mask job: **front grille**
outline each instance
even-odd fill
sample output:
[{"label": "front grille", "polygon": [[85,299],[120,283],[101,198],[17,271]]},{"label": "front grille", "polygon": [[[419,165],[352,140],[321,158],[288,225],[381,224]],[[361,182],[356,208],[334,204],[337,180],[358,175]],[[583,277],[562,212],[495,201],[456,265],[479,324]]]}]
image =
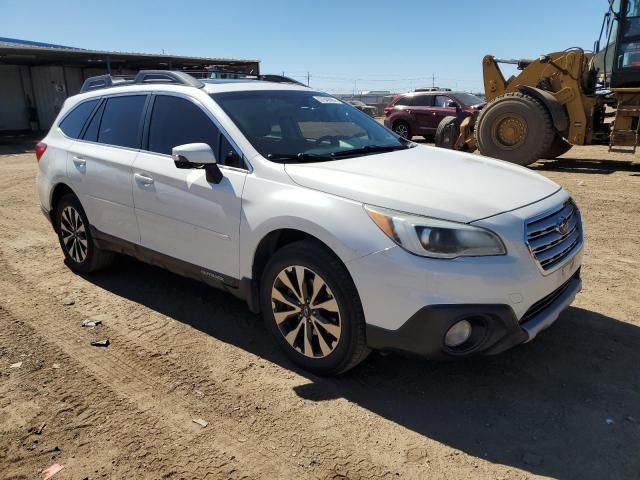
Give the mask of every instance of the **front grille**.
[{"label": "front grille", "polygon": [[535,303],[528,309],[520,320],[521,324],[525,323],[547,308],[565,292],[573,280],[580,277],[580,270],[578,270],[572,277],[561,286],[550,294]]},{"label": "front grille", "polygon": [[559,265],[575,251],[582,244],[582,228],[579,210],[570,199],[560,207],[552,211],[528,220],[526,224],[526,241],[531,253],[538,262],[541,268],[546,271],[550,270]]}]

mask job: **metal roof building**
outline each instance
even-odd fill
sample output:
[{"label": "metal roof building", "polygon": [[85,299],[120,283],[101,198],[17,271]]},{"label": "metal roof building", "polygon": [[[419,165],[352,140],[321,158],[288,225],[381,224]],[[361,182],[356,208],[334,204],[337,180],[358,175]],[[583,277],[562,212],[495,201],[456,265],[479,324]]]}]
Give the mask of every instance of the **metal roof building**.
[{"label": "metal roof building", "polygon": [[259,60],[251,60],[179,56],[173,55],[101,51],[0,37],[0,131],[43,130],[50,127],[66,98],[79,92],[83,82],[87,77],[108,73],[115,75],[133,74],[142,69],[166,69],[188,71],[237,72],[259,74]]}]

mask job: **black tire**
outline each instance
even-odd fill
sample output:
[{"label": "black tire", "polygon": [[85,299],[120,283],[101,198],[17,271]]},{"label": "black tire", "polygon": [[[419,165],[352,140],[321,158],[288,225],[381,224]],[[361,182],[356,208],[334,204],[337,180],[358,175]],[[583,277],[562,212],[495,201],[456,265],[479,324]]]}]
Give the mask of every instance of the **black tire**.
[{"label": "black tire", "polygon": [[411,131],[411,127],[407,122],[403,121],[398,121],[393,124],[393,131],[397,134],[409,140],[413,137],[413,133]]},{"label": "black tire", "polygon": [[65,257],[65,261],[71,270],[78,273],[91,273],[105,268],[111,264],[114,258],[115,253],[102,250],[96,247],[89,226],[89,221],[77,197],[72,194],[66,194],[60,199],[55,207],[55,229],[58,235],[59,243]]},{"label": "black tire", "polygon": [[[497,98],[482,109],[478,117],[476,129],[476,136],[480,153],[485,155],[525,166],[534,162],[547,152],[553,141],[555,134],[550,115],[544,105],[534,98],[521,93],[508,93]],[[513,133],[513,139],[507,137]]]},{"label": "black tire", "polygon": [[457,124],[457,117],[453,116],[448,116],[443,118],[441,122],[438,125],[434,138],[435,146],[448,149],[453,149],[460,132],[459,127]]},{"label": "black tire", "polygon": [[557,134],[556,135],[549,149],[546,153],[541,156],[541,158],[546,159],[554,159],[560,156],[569,151],[573,146],[565,140],[561,135]]},{"label": "black tire", "polygon": [[[269,260],[263,272],[260,283],[260,296],[261,310],[267,326],[288,357],[296,364],[305,369],[319,375],[337,375],[354,367],[366,358],[370,351],[366,344],[366,335],[364,314],[356,288],[345,267],[335,255],[319,242],[312,240],[305,240],[289,244],[276,252]],[[303,316],[299,309],[289,311],[290,307],[272,297],[277,285],[282,290],[284,284],[279,279],[282,274],[289,275],[290,284],[298,291],[297,272],[293,267],[306,269],[302,275],[305,291],[300,295],[292,289],[284,290],[292,293],[287,298],[299,304],[295,299],[309,295],[313,296],[316,274],[324,283],[327,289],[319,288],[325,295],[323,302],[335,300],[339,311],[337,323],[340,328],[339,338],[334,337],[325,330],[313,325],[314,320]],[[319,336],[322,336],[325,346],[333,349],[325,356],[307,356],[301,351],[309,346],[311,351],[320,349]],[[278,325],[275,315],[278,313],[291,314]],[[310,344],[304,343],[307,327],[309,331]],[[292,339],[292,345],[285,337],[286,328]],[[283,305],[286,311],[274,313],[276,309],[280,310]],[[319,307],[322,311],[321,316],[331,315]],[[308,312],[321,312],[310,307]]]}]

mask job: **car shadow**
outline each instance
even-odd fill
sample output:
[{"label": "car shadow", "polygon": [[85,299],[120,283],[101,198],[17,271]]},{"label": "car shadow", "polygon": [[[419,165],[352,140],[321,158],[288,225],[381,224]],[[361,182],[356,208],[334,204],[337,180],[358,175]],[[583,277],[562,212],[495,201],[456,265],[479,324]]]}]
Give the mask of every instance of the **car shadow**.
[{"label": "car shadow", "polygon": [[611,174],[617,172],[623,172],[640,173],[640,163],[624,160],[611,160],[580,158],[563,157],[551,160],[540,160],[528,168],[539,171],[553,171],[571,173],[598,174]]},{"label": "car shadow", "polygon": [[281,352],[258,316],[251,314],[244,303],[223,292],[128,258],[122,258],[112,270],[84,277],[91,283],[217,338],[305,376],[310,382],[294,388],[298,396],[316,402],[344,398],[385,419],[452,448],[485,460],[556,478],[602,479],[607,478],[640,478],[640,328],[595,312],[579,308],[568,308],[557,323],[533,342],[496,356],[452,361],[437,361],[374,353],[362,366],[335,378],[316,377],[293,367]]}]

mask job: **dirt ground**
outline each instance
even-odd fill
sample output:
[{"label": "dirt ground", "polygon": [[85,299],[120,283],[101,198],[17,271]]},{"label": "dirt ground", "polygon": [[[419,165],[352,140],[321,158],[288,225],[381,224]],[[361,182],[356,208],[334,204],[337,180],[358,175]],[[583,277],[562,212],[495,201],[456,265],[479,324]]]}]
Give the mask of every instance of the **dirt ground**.
[{"label": "dirt ground", "polygon": [[[63,263],[55,235],[39,210],[34,185],[37,164],[30,148],[17,143],[0,147],[0,478],[33,479],[54,462],[65,466],[55,479],[140,478],[315,478],[518,479],[548,477],[568,479],[640,479],[640,164],[600,147],[574,148],[562,159],[533,165],[533,169],[570,189],[583,213],[586,241],[582,293],[556,324],[531,343],[494,357],[448,362],[374,354],[363,365],[336,379],[317,378],[290,366],[260,321],[240,301],[208,287],[125,257],[108,272],[84,277],[74,275]],[[84,319],[102,319],[103,325],[93,330],[80,327]],[[109,348],[91,347],[90,340],[110,338]],[[203,419],[209,423],[203,428],[192,419]]]}]

